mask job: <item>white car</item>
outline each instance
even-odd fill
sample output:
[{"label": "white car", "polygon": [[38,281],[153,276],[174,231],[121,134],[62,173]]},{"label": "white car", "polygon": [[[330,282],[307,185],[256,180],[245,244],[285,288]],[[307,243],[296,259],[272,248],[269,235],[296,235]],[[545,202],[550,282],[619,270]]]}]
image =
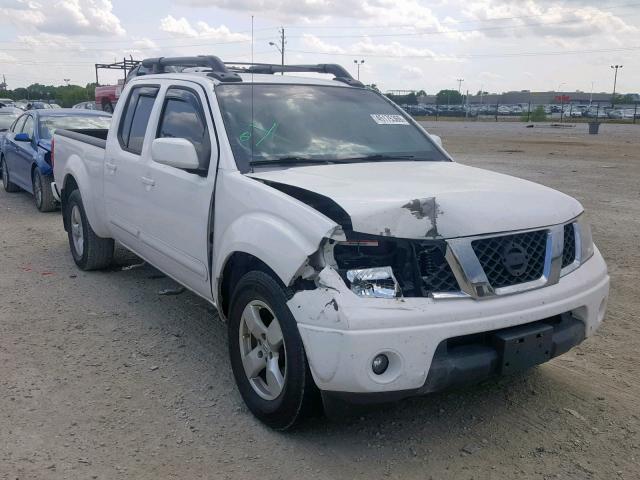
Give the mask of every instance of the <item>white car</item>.
[{"label": "white car", "polygon": [[[455,163],[439,143],[390,100],[358,83],[340,65],[286,66],[284,71],[326,73],[336,77],[330,80],[274,75],[284,69],[277,65],[229,66],[215,57],[148,59],[142,62],[152,73],[127,82],[108,131],[55,131],[53,191],[62,201],[63,218],[74,262],[83,270],[104,268],[113,260],[114,239],[217,307],[227,324],[231,365],[241,395],[254,415],[275,429],[286,429],[307,415],[321,397],[326,410],[335,411],[345,404],[394,400],[525,369],[560,355],[593,334],[604,318],[609,286],[606,264],[593,243],[583,208],[577,200],[539,184]],[[208,67],[201,72],[162,73],[174,65]]]}]

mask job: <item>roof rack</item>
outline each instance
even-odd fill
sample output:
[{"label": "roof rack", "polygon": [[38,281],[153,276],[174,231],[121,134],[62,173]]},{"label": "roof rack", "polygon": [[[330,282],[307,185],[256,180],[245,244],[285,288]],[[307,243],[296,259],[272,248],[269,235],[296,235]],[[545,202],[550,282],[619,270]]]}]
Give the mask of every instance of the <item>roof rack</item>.
[{"label": "roof rack", "polygon": [[242,82],[239,73],[270,74],[289,72],[302,72],[332,74],[335,80],[353,86],[360,87],[364,86],[360,81],[353,78],[345,68],[337,64],[291,65],[239,62],[223,62],[219,57],[211,55],[203,56],[171,57],[160,57],[143,59],[135,74],[138,75],[166,73],[172,71],[169,67],[179,67],[188,68],[203,67],[211,71],[206,74],[222,82]]},{"label": "roof rack", "polygon": [[239,68],[232,67],[228,69],[233,72],[261,74],[273,74],[283,72],[297,72],[320,73],[332,74],[335,76],[334,80],[342,82],[352,86],[365,86],[358,80],[354,79],[348,71],[340,65],[336,64],[297,65],[288,65],[244,62],[224,62],[224,66],[234,66],[232,65],[243,66]]},{"label": "roof rack", "polygon": [[206,67],[212,70],[208,75],[222,82],[238,82],[242,80],[237,73],[230,71],[222,61],[218,57],[210,55],[206,56],[201,56],[175,57],[165,57],[149,58],[142,60],[141,65],[149,70],[149,74],[167,73],[167,67]]}]

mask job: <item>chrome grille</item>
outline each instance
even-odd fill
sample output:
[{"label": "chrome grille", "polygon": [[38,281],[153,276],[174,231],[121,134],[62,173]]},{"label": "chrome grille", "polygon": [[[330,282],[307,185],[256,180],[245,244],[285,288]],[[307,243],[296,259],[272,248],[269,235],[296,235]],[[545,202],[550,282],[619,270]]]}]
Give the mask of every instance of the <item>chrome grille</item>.
[{"label": "chrome grille", "polygon": [[564,226],[564,240],[563,249],[562,264],[562,268],[566,267],[570,265],[575,261],[576,257],[576,242],[574,224],[568,224]]},{"label": "chrome grille", "polygon": [[443,249],[435,245],[417,246],[417,255],[418,265],[424,288],[428,293],[439,292],[459,292],[460,288],[448,263],[445,258]]},{"label": "chrome grille", "polygon": [[472,241],[471,245],[485,273],[490,284],[494,288],[500,288],[536,280],[542,277],[544,270],[545,257],[546,253],[547,234],[546,230],[535,231],[480,239]]}]

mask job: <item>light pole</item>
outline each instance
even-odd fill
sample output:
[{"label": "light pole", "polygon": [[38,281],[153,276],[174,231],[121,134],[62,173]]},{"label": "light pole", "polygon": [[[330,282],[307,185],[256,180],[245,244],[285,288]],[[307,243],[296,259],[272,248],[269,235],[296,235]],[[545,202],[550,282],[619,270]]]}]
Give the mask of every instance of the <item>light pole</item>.
[{"label": "light pole", "polygon": [[357,78],[359,81],[359,77],[360,65],[364,63],[366,61],[363,59],[359,61],[356,59],[354,59],[353,61],[355,65],[356,63],[357,69]]},{"label": "light pole", "polygon": [[285,55],[285,34],[284,27],[282,27],[280,31],[281,35],[281,44],[280,46],[277,44],[273,42],[269,42],[269,45],[274,46],[275,46],[278,51],[280,52],[281,56],[281,63],[283,71],[280,73],[284,76]]},{"label": "light pole", "polygon": [[616,86],[617,80],[617,76],[618,70],[619,68],[623,68],[623,65],[611,65],[610,68],[615,69],[613,91],[611,103],[612,108],[614,107],[615,103]]},{"label": "light pole", "polygon": [[561,105],[560,120],[561,124],[563,122],[564,110],[564,96],[560,90],[561,86],[565,84],[565,82],[563,82],[558,85],[558,91],[560,99]]},{"label": "light pole", "polygon": [[465,80],[461,78],[455,80],[458,82],[458,93],[461,93],[461,83]]}]

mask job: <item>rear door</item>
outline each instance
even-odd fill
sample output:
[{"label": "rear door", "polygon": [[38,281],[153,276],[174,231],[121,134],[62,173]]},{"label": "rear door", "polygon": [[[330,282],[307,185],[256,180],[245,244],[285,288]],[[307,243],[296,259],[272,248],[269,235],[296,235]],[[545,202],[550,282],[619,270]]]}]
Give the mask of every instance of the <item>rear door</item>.
[{"label": "rear door", "polygon": [[116,239],[135,252],[140,253],[140,228],[142,224],[144,212],[142,206],[146,185],[142,182],[146,171],[145,160],[152,135],[149,123],[154,107],[159,89],[159,85],[142,85],[133,87],[130,91],[125,105],[119,117],[119,124],[111,127],[117,130],[117,135],[110,135],[107,144],[104,167],[104,193],[108,218]]},{"label": "rear door", "polygon": [[141,234],[145,255],[153,264],[206,298],[211,298],[211,287],[209,281],[208,236],[218,155],[214,126],[203,87],[195,83],[176,81],[163,89],[158,119],[154,127],[154,138],[170,137],[187,139],[193,144],[199,157],[200,167],[197,171],[189,171],[154,162],[150,157],[145,174],[148,184],[144,204],[145,214],[142,219]]}]

